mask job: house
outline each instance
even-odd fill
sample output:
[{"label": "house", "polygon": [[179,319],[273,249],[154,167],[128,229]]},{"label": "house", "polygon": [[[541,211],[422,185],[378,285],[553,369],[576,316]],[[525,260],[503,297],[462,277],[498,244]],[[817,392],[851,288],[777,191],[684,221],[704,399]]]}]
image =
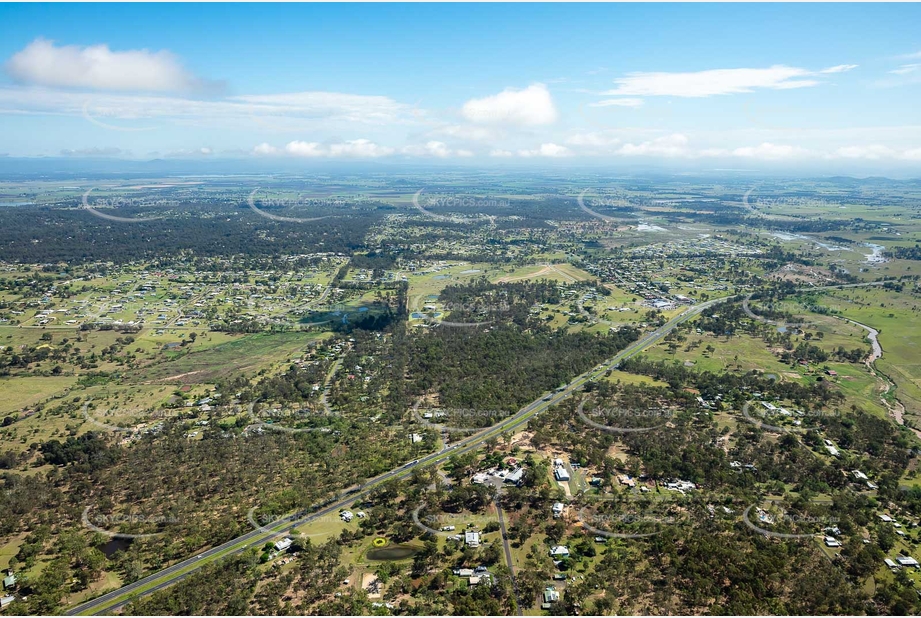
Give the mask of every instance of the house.
[{"label": "house", "polygon": [[879,517],[882,521],[887,522],[892,522],[893,520],[889,515],[885,514],[880,514]]},{"label": "house", "polygon": [[489,478],[488,474],[482,473],[478,473],[473,475],[471,482],[474,484],[485,484]]},{"label": "house", "polygon": [[560,597],[559,592],[553,586],[549,586],[544,590],[543,595],[544,603],[548,604],[559,601]]},{"label": "house", "polygon": [[478,547],[480,543],[480,536],[478,532],[467,531],[465,534],[465,542],[467,546],[474,548]]},{"label": "house", "polygon": [[565,508],[564,504],[560,502],[555,502],[552,507],[552,511],[554,518],[560,518]]},{"label": "house", "polygon": [[367,516],[363,511],[359,511],[354,514],[360,519],[366,518]]},{"label": "house", "polygon": [[15,600],[15,596],[3,596],[0,600],[0,609],[4,609],[5,608]]},{"label": "house", "polygon": [[568,557],[570,554],[570,552],[566,546],[553,546],[550,551],[550,555],[554,557]]},{"label": "house", "polygon": [[476,585],[480,583],[482,578],[480,577],[482,576],[471,575],[468,581],[469,586],[470,585]]},{"label": "house", "polygon": [[825,371],[828,376],[835,377],[838,375],[836,371],[834,370],[829,370],[831,369]]},{"label": "house", "polygon": [[284,538],[274,544],[275,550],[281,552],[287,550],[292,544],[292,539],[288,538]]},{"label": "house", "polygon": [[837,457],[839,456],[839,451],[833,446],[826,445],[826,448],[830,455]]},{"label": "house", "polygon": [[866,482],[868,489],[873,490],[879,489],[878,488],[878,486],[874,483],[870,481],[868,481]]},{"label": "house", "polygon": [[505,477],[505,482],[513,484],[519,487],[522,482],[525,472],[524,468],[519,467]]},{"label": "house", "polygon": [[826,546],[832,548],[841,547],[841,543],[835,538],[830,536],[825,536],[824,541]]},{"label": "house", "polygon": [[347,523],[352,521],[353,517],[353,513],[347,510],[340,513],[340,517],[343,521]]},{"label": "house", "polygon": [[474,570],[469,568],[462,568],[460,569],[455,569],[454,574],[460,577],[464,578],[468,578],[474,575]]},{"label": "house", "polygon": [[865,481],[869,479],[868,478],[866,474],[859,470],[855,470],[851,472],[855,478],[859,480]]},{"label": "house", "polygon": [[891,559],[890,558],[886,558],[885,557],[884,562],[888,568],[894,569],[897,568],[897,564]]},{"label": "house", "polygon": [[919,563],[914,558],[907,556],[898,556],[896,559],[899,565],[906,567],[918,567]]},{"label": "house", "polygon": [[568,481],[572,478],[565,467],[560,466],[560,467],[555,468],[554,472],[554,476],[557,481]]},{"label": "house", "polygon": [[618,475],[618,480],[620,484],[625,485],[629,487],[635,487],[636,483],[635,479],[626,474]]},{"label": "house", "polygon": [[4,589],[11,589],[16,587],[17,581],[17,577],[10,571],[7,576],[4,578],[3,583]]}]

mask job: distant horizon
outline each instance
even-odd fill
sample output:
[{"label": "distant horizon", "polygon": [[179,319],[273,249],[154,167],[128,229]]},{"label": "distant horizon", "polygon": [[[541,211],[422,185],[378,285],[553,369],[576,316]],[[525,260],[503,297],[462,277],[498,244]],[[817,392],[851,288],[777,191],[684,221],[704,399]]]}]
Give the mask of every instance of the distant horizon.
[{"label": "distant horizon", "polygon": [[99,159],[129,161],[172,160],[241,160],[310,166],[321,161],[367,161],[494,166],[635,165],[675,170],[711,169],[796,170],[806,174],[921,175],[921,127],[916,108],[921,96],[921,7],[916,4],[786,4],[572,5],[470,4],[358,5],[2,4],[0,12],[0,155],[15,158]]}]

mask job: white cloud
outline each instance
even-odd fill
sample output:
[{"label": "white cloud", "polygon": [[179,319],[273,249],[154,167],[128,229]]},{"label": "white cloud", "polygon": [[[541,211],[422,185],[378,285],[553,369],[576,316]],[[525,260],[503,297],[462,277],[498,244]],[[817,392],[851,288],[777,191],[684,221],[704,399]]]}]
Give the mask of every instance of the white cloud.
[{"label": "white cloud", "polygon": [[307,157],[322,157],[327,155],[327,153],[320,143],[314,142],[307,142],[295,140],[288,143],[285,147],[285,152],[292,156]]},{"label": "white cloud", "polygon": [[826,68],[821,70],[820,73],[825,74],[832,74],[846,72],[850,71],[858,67],[858,65],[850,64],[843,64]]},{"label": "white cloud", "polygon": [[407,146],[402,149],[402,153],[412,156],[418,156],[422,157],[427,156],[441,158],[446,158],[454,154],[443,141],[432,140],[423,145],[413,145]]},{"label": "white cloud", "polygon": [[[318,142],[292,141],[285,146],[285,152],[292,156],[312,158],[374,158],[391,155],[395,152],[393,148],[381,146],[367,139],[358,139],[325,145]],[[266,143],[256,147],[259,154],[272,154],[278,151]]]},{"label": "white cloud", "polygon": [[732,154],[737,157],[750,158],[769,160],[780,160],[801,157],[809,153],[807,150],[797,146],[773,144],[769,142],[765,142],[755,147],[741,147],[733,150]]},{"label": "white cloud", "polygon": [[267,143],[262,143],[253,148],[253,154],[260,155],[275,155],[280,154],[281,150]]},{"label": "white cloud", "polygon": [[514,156],[511,151],[499,149],[494,149],[490,151],[489,156],[491,157],[506,158]]},{"label": "white cloud", "polygon": [[832,154],[832,158],[860,159],[877,160],[883,158],[888,158],[896,155],[895,151],[888,147],[881,145],[871,145],[869,146],[852,146],[839,148]]},{"label": "white cloud", "polygon": [[643,99],[637,98],[618,98],[616,99],[608,99],[589,104],[590,107],[601,107],[616,106],[636,108],[643,106]]},{"label": "white cloud", "polygon": [[696,72],[673,73],[665,72],[646,72],[632,73],[614,81],[619,87],[601,94],[608,96],[654,96],[707,97],[717,95],[752,92],[758,89],[786,89],[806,87],[817,85],[817,81],[806,78],[815,74],[805,69],[776,65],[768,68],[758,69],[750,68],[705,70]]},{"label": "white cloud", "polygon": [[458,157],[467,158],[475,156],[473,151],[461,149],[456,151],[456,154]]},{"label": "white cloud", "polygon": [[394,153],[394,149],[389,147],[381,146],[367,139],[358,139],[330,145],[329,150],[330,157],[344,157],[375,158],[389,155]]},{"label": "white cloud", "polygon": [[258,96],[238,96],[220,99],[210,99],[142,94],[88,93],[37,87],[0,87],[0,112],[25,113],[41,113],[82,116],[95,124],[101,124],[97,119],[142,121],[146,131],[160,124],[157,120],[167,120],[186,124],[192,122],[200,126],[230,126],[238,129],[242,125],[279,132],[298,133],[330,128],[331,123],[338,123],[340,130],[347,130],[356,123],[385,127],[412,122],[410,107],[386,97],[324,92],[311,92]]},{"label": "white cloud", "polygon": [[544,143],[537,149],[529,150],[523,149],[518,151],[518,155],[522,157],[545,157],[556,158],[570,156],[571,152],[568,148],[552,143]]},{"label": "white cloud", "polygon": [[689,140],[687,136],[679,133],[675,133],[638,144],[627,143],[620,147],[616,152],[616,154],[628,156],[661,156],[670,157],[687,156],[690,154],[688,148]]},{"label": "white cloud", "polygon": [[201,89],[210,85],[186,71],[175,56],[167,51],[152,52],[144,50],[112,51],[104,44],[83,47],[74,45],[56,46],[53,41],[38,38],[10,58],[5,67],[8,74],[15,80],[23,83],[54,87],[126,91],[184,91]]},{"label": "white cloud", "polygon": [[910,149],[903,152],[901,158],[913,161],[921,161],[921,148],[913,148],[915,149]]},{"label": "white cloud", "polygon": [[888,71],[892,74],[901,75],[913,73],[921,70],[921,63],[912,63],[908,64],[902,64],[899,68]]},{"label": "white cloud", "polygon": [[523,126],[535,126],[552,124],[559,117],[551,96],[544,84],[536,83],[524,89],[518,90],[509,88],[498,94],[481,98],[468,100],[463,106],[461,113],[468,120],[475,123],[498,124],[504,123]]}]

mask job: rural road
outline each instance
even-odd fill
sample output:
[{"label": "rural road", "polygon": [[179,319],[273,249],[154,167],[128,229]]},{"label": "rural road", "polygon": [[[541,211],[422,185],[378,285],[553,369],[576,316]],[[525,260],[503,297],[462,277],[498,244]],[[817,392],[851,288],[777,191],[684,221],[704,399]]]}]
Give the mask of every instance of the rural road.
[{"label": "rural road", "polygon": [[[290,530],[345,507],[370,494],[377,485],[390,480],[409,476],[412,470],[441,462],[455,453],[465,453],[476,449],[490,438],[525,425],[530,418],[561,402],[580,389],[585,383],[596,379],[626,359],[636,355],[661,339],[679,325],[715,305],[732,300],[738,300],[740,296],[728,296],[707,301],[690,308],[671,319],[658,329],[646,335],[606,361],[575,378],[563,388],[537,399],[500,423],[462,440],[451,448],[427,455],[369,480],[362,485],[344,490],[342,497],[308,514],[303,511],[284,517],[260,530],[255,530],[120,588],[68,609],[66,615],[93,615],[115,610],[141,597],[172,585],[205,565],[225,557],[239,553],[250,547],[257,547],[286,533]],[[879,284],[883,282],[870,283],[824,288],[810,288],[814,290]]]}]

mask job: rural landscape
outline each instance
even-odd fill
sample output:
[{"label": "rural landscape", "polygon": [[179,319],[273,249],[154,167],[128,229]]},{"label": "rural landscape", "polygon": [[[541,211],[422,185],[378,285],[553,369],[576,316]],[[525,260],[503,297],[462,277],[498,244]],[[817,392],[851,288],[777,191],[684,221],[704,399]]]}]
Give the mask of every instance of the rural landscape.
[{"label": "rural landscape", "polygon": [[914,3],[107,2],[0,3],[0,616],[921,616],[921,4]]},{"label": "rural landscape", "polygon": [[329,614],[916,613],[919,607],[921,376],[917,362],[921,183],[897,181],[592,178],[430,173],[383,178],[288,176],[218,179],[133,178],[77,187],[72,180],[6,180],[0,245],[0,349],[3,481],[0,559],[19,613]]}]

